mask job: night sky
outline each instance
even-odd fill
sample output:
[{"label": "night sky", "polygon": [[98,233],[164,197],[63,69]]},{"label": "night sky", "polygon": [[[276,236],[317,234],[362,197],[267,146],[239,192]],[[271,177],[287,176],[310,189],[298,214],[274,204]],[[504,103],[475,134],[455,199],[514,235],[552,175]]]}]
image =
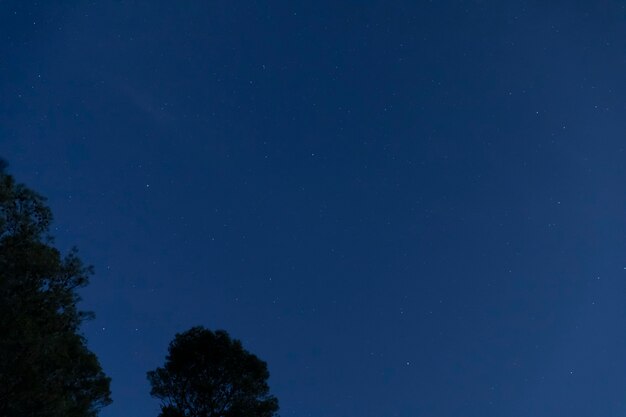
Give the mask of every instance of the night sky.
[{"label": "night sky", "polygon": [[344,417],[481,417],[626,416],[626,11],[621,0],[521,1],[491,0],[460,1],[52,1],[0,0],[0,153],[16,178],[49,198],[57,245],[65,251],[76,244],[84,261],[95,266],[96,273],[83,293],[82,307],[97,313],[82,329],[112,382],[114,403],[100,414],[104,417],[155,417],[159,401],[150,398],[145,372],[162,364],[172,336],[195,325],[226,330],[269,364],[271,390],[279,398],[282,416]]}]

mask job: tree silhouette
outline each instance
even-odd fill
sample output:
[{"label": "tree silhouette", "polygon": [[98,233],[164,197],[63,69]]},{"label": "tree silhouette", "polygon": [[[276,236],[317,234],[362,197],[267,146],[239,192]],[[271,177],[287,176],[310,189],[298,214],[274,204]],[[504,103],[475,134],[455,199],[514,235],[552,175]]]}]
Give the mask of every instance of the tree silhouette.
[{"label": "tree silhouette", "polygon": [[77,289],[87,284],[91,269],[83,266],[75,251],[64,257],[52,245],[53,241],[48,232],[52,217],[50,209],[45,205],[45,199],[23,185],[17,183],[6,172],[6,163],[0,160],[0,417],[94,417],[100,408],[110,403],[109,379],[103,372],[95,355],[87,349],[85,340],[79,331],[80,325],[90,314],[78,310],[76,305],[79,300]]},{"label": "tree silhouette", "polygon": [[244,349],[240,341],[231,339],[227,332],[220,330],[213,332],[202,327],[195,327],[183,333],[177,334],[170,344],[164,367],[148,372],[148,378],[152,386],[151,395],[162,400],[160,417],[268,417],[275,416],[278,409],[278,400],[270,394],[267,380],[269,376],[266,363]]}]

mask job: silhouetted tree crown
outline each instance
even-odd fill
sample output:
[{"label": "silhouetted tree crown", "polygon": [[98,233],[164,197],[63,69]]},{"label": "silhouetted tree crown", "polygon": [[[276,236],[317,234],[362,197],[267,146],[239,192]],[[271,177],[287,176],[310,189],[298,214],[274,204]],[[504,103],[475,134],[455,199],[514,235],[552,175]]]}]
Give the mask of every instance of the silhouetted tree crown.
[{"label": "silhouetted tree crown", "polygon": [[227,332],[220,330],[213,332],[202,327],[195,327],[183,333],[177,334],[170,344],[164,367],[148,372],[148,378],[152,387],[151,395],[162,400],[160,417],[275,417],[278,409],[278,400],[270,394],[267,382],[269,375],[266,363],[244,349],[240,341],[231,339]]},{"label": "silhouetted tree crown", "polygon": [[77,289],[87,284],[91,269],[84,266],[74,251],[63,257],[53,244],[48,232],[52,217],[51,211],[45,204],[45,199],[23,185],[17,183],[6,172],[6,163],[0,159],[0,417],[94,417],[100,408],[110,403],[109,379],[103,372],[96,356],[87,349],[85,340],[79,331],[80,324],[91,314],[77,310],[78,297]]}]

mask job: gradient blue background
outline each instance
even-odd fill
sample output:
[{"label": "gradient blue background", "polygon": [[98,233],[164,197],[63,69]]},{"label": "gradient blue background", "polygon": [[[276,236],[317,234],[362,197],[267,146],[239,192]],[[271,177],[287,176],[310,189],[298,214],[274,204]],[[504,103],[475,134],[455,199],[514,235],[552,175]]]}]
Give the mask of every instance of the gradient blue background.
[{"label": "gradient blue background", "polygon": [[114,404],[103,411],[102,417],[150,417],[158,414],[158,402],[149,397],[145,372],[163,363],[166,348],[175,333],[196,325],[226,329],[269,364],[272,390],[280,399],[282,416],[437,417],[626,416],[626,12],[623,1],[198,1],[0,1],[0,152],[17,178],[48,197],[56,218],[54,232],[61,247],[78,246],[83,259],[97,268],[90,286],[83,291],[85,307],[98,316],[83,329],[112,381]]}]

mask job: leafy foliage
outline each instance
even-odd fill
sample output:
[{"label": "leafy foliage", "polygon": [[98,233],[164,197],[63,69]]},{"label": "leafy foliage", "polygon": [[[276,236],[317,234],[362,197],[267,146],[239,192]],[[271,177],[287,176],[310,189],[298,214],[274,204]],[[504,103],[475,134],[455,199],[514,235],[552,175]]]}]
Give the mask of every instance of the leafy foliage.
[{"label": "leafy foliage", "polygon": [[92,269],[84,266],[74,250],[64,258],[52,244],[52,238],[47,235],[52,218],[51,211],[45,204],[44,198],[21,184],[16,184],[13,178],[5,172],[6,163],[0,161],[0,416],[7,417],[88,417],[95,416],[100,408],[110,403],[109,379],[103,372],[95,355],[87,349],[85,340],[79,331],[80,324],[91,315],[77,309],[78,298],[77,289],[87,284]]},{"label": "leafy foliage", "polygon": [[195,327],[183,333],[177,334],[169,346],[169,352],[164,366],[148,373],[148,378],[152,386],[151,395],[162,400],[160,417],[268,417],[275,416],[278,409],[278,400],[270,394],[267,380],[269,376],[266,363],[244,349],[240,341],[231,339],[226,331],[213,332],[202,327]]}]

